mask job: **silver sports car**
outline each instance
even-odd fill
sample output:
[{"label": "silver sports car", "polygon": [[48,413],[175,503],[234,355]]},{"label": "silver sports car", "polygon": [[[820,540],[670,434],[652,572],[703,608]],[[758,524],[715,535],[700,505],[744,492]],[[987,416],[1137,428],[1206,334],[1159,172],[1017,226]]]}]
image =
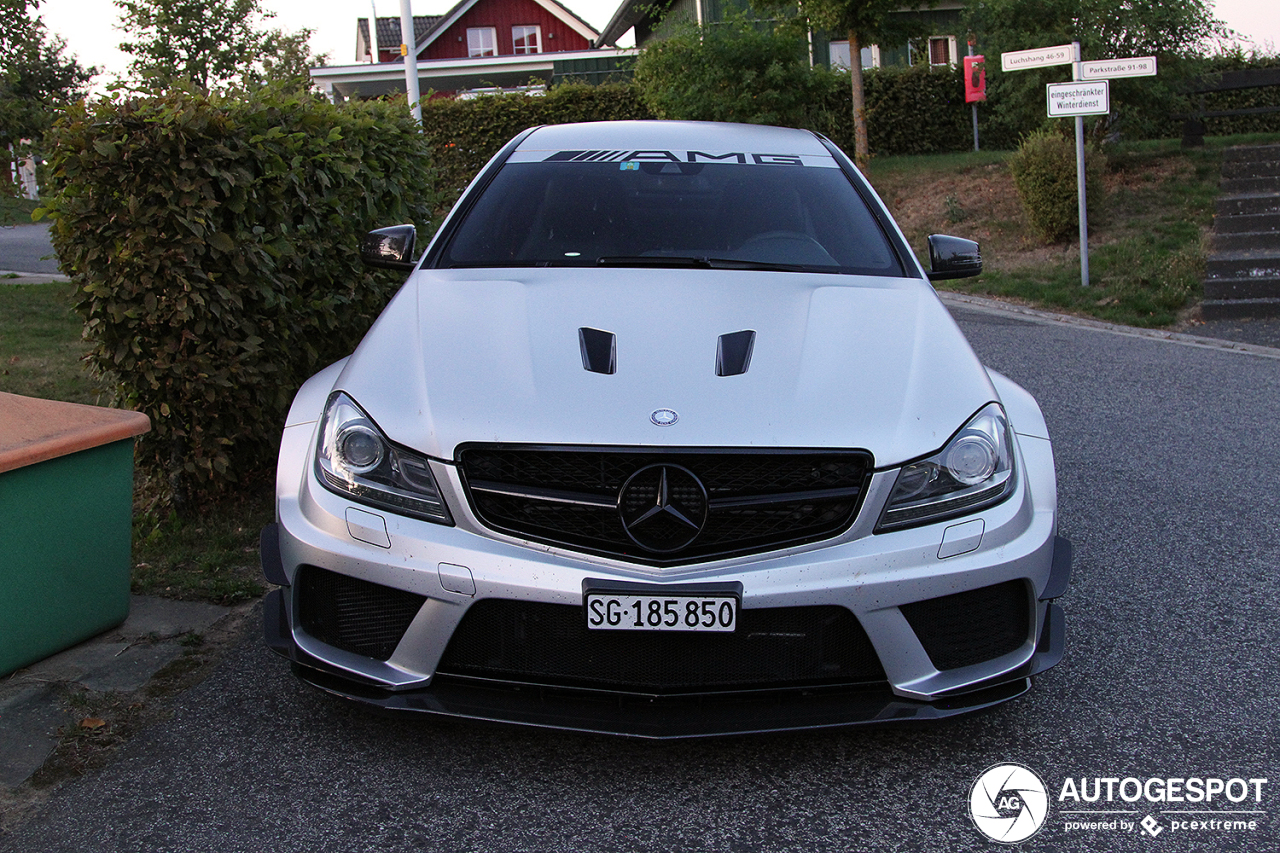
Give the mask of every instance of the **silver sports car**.
[{"label": "silver sports car", "polygon": [[534,128],[517,136],[478,174],[416,262],[411,225],[373,231],[360,249],[365,262],[410,273],[353,355],[318,373],[301,388],[287,417],[279,458],[276,521],[262,532],[263,570],[278,588],[267,598],[265,637],[305,681],[330,692],[384,708],[643,737],[685,737],[942,717],[982,709],[1017,696],[1063,655],[1064,615],[1057,603],[1071,574],[1071,544],[1057,535],[1054,458],[1043,415],[1029,393],[979,362],[929,282],[980,273],[978,245],[942,234],[929,238],[930,270],[923,269],[876,193],[837,146],[812,132],[760,126],[666,122],[607,122]]}]

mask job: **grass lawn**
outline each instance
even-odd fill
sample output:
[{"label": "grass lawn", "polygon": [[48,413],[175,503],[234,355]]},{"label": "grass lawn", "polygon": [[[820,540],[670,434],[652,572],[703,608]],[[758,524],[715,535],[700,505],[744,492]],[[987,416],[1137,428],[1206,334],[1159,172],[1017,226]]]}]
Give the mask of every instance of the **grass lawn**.
[{"label": "grass lawn", "polygon": [[1156,328],[1171,326],[1192,316],[1202,294],[1202,278],[1219,179],[1222,150],[1229,145],[1278,141],[1275,135],[1209,139],[1205,148],[1184,150],[1177,139],[1123,144],[1109,149],[1105,207],[1090,211],[1090,287],[1081,287],[1078,243],[1043,245],[1024,224],[1021,207],[1006,162],[1008,152],[974,152],[917,157],[889,157],[872,159],[872,182],[894,214],[918,256],[927,261],[926,235],[943,232],[980,241],[986,269],[978,278],[938,283],[941,289],[984,295],[1133,326]]},{"label": "grass lawn", "polygon": [[31,213],[39,206],[39,202],[0,194],[0,226],[27,223],[31,223]]}]

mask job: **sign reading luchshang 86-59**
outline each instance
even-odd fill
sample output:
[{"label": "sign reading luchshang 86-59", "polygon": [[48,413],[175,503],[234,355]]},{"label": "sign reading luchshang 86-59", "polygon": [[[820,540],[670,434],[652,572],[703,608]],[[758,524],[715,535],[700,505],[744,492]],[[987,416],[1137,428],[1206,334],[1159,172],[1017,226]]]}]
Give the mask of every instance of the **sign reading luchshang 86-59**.
[{"label": "sign reading luchshang 86-59", "polygon": [[1109,81],[1105,80],[1051,84],[1046,87],[1047,107],[1048,117],[1059,117],[1108,114],[1109,110]]}]

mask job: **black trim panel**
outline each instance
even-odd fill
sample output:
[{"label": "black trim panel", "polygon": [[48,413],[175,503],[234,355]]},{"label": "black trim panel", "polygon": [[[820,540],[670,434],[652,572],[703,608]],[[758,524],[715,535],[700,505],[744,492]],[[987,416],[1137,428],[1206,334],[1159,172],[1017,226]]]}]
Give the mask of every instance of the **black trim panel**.
[{"label": "black trim panel", "polygon": [[260,536],[260,562],[263,573],[269,583],[285,587],[289,586],[289,581],[284,571],[279,546],[279,528],[278,523],[273,522],[263,527]]}]

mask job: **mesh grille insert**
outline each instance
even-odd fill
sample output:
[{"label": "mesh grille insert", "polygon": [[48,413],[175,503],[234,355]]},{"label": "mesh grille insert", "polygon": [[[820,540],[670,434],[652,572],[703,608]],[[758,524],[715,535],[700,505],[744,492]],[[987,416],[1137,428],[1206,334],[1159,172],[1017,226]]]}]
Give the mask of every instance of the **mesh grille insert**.
[{"label": "mesh grille insert", "polygon": [[588,630],[583,607],[485,598],[472,605],[458,627],[437,669],[441,673],[547,685],[586,687],[627,692],[667,694],[808,685],[868,683],[886,679],[878,659],[858,620],[844,607],[826,606],[739,610],[738,629],[733,633],[641,632]]},{"label": "mesh grille insert", "polygon": [[1027,641],[1030,630],[1030,608],[1027,584],[1019,579],[983,588],[905,605],[900,608],[935,666],[944,671],[987,661],[1016,650]]},{"label": "mesh grille insert", "polygon": [[[739,451],[606,449],[473,445],[462,448],[458,459],[469,499],[480,521],[491,528],[536,540],[653,565],[669,565],[763,551],[829,538],[846,530],[856,515],[872,465],[870,454],[858,451]],[[668,497],[686,518],[698,519],[694,535],[679,521],[667,532],[658,525],[670,520],[662,517],[642,532],[623,520],[641,515],[636,508],[656,501],[659,476],[632,476],[653,466],[678,468],[692,477],[671,475]]]},{"label": "mesh grille insert", "polygon": [[299,582],[299,619],[303,630],[320,641],[346,651],[384,661],[390,657],[424,602],[425,597],[311,566],[303,566]]}]

